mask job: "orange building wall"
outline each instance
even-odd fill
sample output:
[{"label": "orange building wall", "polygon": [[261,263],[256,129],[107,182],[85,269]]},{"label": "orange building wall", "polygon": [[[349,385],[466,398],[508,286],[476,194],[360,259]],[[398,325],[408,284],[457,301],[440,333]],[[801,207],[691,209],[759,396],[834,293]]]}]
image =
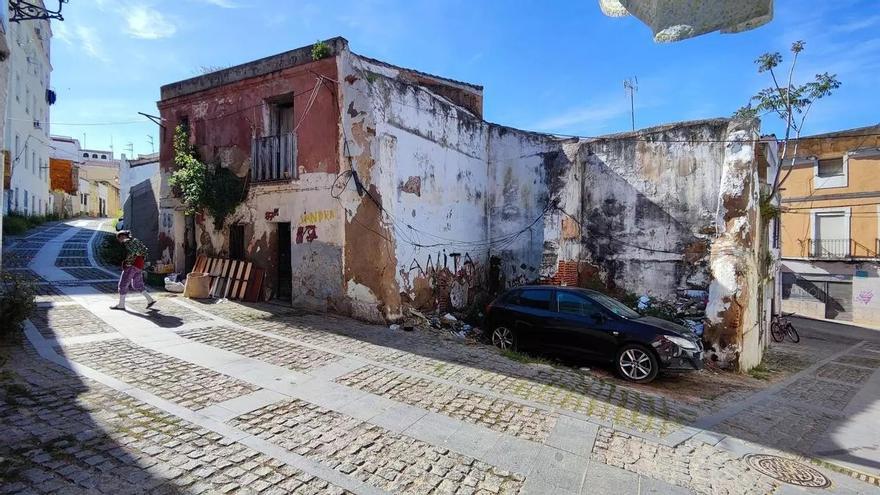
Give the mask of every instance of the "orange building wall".
[{"label": "orange building wall", "polygon": [[69,194],[75,194],[77,191],[77,184],[74,183],[73,176],[73,162],[70,160],[66,160],[54,158],[50,158],[49,164],[50,170],[50,186],[51,190],[62,190]]},{"label": "orange building wall", "polygon": [[[847,182],[845,187],[814,188],[815,176],[813,162],[799,163],[781,186],[782,206],[781,257],[807,257],[811,235],[812,209],[850,207],[850,232],[852,256],[876,257],[880,232],[880,157],[858,157],[850,156],[847,161]],[[797,152],[798,157],[824,159],[842,157],[845,153],[859,149],[880,148],[880,136],[833,136],[802,141]],[[857,134],[877,134],[877,130],[865,130]]]}]

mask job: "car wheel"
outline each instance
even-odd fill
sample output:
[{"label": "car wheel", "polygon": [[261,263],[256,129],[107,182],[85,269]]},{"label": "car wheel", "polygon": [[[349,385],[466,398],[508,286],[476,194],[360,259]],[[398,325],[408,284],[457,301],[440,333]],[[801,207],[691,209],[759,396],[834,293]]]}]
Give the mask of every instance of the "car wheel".
[{"label": "car wheel", "polygon": [[655,379],[659,371],[659,362],[653,353],[644,346],[633,344],[629,344],[620,349],[615,362],[618,374],[627,380],[638,383],[646,383]]},{"label": "car wheel", "polygon": [[517,350],[517,340],[515,335],[512,330],[503,326],[499,326],[494,329],[491,336],[492,344],[502,350]]}]

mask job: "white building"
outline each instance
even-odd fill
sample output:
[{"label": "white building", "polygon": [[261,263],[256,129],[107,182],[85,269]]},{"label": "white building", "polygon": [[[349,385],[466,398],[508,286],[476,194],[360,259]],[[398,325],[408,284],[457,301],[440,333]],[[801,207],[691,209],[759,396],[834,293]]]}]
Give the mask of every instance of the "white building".
[{"label": "white building", "polygon": [[50,89],[50,50],[51,28],[48,20],[30,20],[23,22],[9,23],[7,37],[10,50],[8,84],[5,115],[4,148],[10,151],[11,175],[8,181],[8,190],[4,191],[4,212],[14,211],[26,214],[45,214],[52,210],[52,198],[49,188],[49,153],[50,149],[49,128],[49,101],[54,101],[54,94]]}]

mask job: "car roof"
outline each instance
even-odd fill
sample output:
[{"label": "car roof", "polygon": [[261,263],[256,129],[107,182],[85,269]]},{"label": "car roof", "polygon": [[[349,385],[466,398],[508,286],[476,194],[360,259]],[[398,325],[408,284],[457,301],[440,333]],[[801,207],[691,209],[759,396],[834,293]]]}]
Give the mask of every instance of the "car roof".
[{"label": "car roof", "polygon": [[530,284],[510,288],[505,292],[510,292],[515,290],[530,289],[557,290],[564,291],[577,292],[589,295],[603,294],[594,290],[577,287],[552,285],[542,285]]}]

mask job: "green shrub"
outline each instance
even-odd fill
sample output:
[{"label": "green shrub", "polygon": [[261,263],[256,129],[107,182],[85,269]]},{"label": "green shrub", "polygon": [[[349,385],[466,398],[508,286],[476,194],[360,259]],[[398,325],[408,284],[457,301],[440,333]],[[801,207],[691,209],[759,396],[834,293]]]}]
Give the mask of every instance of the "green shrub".
[{"label": "green shrub", "polygon": [[329,45],[323,41],[318,40],[313,46],[311,52],[312,59],[315,61],[320,60],[329,56],[330,55],[331,49]]},{"label": "green shrub", "polygon": [[22,215],[16,214],[10,214],[3,217],[3,234],[8,235],[17,235],[22,234],[30,228],[27,218]]},{"label": "green shrub", "polygon": [[102,261],[106,264],[116,266],[121,265],[125,257],[125,250],[123,245],[116,240],[115,236],[111,235],[105,235],[98,253]]},{"label": "green shrub", "polygon": [[0,312],[3,316],[0,320],[0,341],[8,341],[16,337],[21,330],[23,321],[30,317],[36,307],[35,297],[36,293],[33,282],[25,278],[10,272],[2,272],[0,276]]}]

